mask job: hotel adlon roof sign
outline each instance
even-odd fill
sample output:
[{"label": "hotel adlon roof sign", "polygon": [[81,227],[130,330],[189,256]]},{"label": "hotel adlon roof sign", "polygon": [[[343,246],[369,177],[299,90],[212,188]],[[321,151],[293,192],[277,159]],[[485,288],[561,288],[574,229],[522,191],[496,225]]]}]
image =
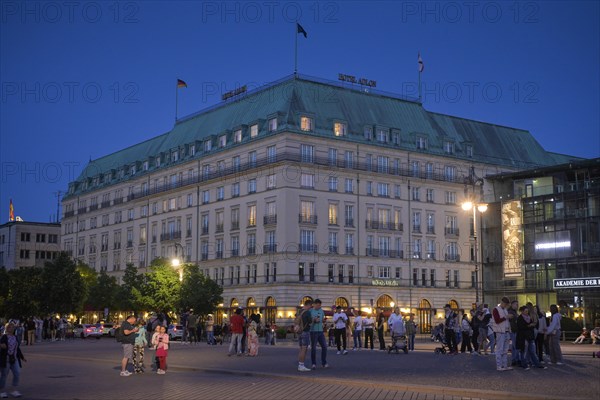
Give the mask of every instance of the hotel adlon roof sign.
[{"label": "hotel adlon roof sign", "polygon": [[559,289],[582,288],[600,288],[600,277],[586,277],[584,278],[555,279],[553,281],[553,285],[554,289]]}]

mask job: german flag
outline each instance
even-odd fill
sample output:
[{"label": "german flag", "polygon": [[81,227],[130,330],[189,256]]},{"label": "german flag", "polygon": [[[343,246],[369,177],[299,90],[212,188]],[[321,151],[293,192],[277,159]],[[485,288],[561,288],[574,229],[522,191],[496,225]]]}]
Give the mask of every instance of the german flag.
[{"label": "german flag", "polygon": [[187,83],[184,81],[180,79],[177,79],[177,88],[183,88],[183,87],[187,88]]},{"label": "german flag", "polygon": [[297,24],[297,34],[303,34],[306,39],[307,37],[307,33],[303,27],[298,23]]}]

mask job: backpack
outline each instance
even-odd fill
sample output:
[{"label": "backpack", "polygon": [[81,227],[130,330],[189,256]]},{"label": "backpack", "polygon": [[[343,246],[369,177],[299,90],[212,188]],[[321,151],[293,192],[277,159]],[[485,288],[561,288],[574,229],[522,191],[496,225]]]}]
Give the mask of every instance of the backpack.
[{"label": "backpack", "polygon": [[122,343],[125,337],[121,329],[121,327],[115,328],[114,335],[117,342]]},{"label": "backpack", "polygon": [[305,326],[302,322],[302,318],[303,314],[308,310],[303,310],[303,311],[299,313],[296,317],[294,321],[294,332],[298,334],[304,331]]}]

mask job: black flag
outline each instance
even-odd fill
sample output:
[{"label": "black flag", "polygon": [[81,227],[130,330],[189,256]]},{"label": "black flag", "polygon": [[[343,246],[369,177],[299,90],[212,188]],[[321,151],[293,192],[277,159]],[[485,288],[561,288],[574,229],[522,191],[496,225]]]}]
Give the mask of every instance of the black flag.
[{"label": "black flag", "polygon": [[298,23],[297,24],[297,33],[299,33],[303,34],[306,39],[307,37],[307,33],[302,26]]}]

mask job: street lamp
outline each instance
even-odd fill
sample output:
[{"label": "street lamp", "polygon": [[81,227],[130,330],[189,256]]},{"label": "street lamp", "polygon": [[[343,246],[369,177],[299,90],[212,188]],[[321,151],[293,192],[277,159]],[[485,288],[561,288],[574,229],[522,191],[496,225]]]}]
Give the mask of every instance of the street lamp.
[{"label": "street lamp", "polygon": [[179,246],[181,249],[182,256],[184,256],[184,249],[182,245],[178,243],[174,243],[175,251],[175,255],[173,259],[172,257],[171,264],[175,269],[178,269],[180,282],[182,282],[183,278],[183,268],[181,264],[181,262],[177,254],[177,247]]},{"label": "street lamp", "polygon": [[[488,203],[478,202],[474,201],[475,195],[475,186],[479,184],[480,194],[480,199],[483,199],[483,179],[476,177],[473,166],[471,169],[470,175],[466,178],[465,183],[464,193],[467,200],[462,203],[461,206],[464,211],[472,211],[473,223],[474,256],[475,270],[475,280],[476,302],[478,304],[480,300],[479,291],[479,266],[478,262],[479,254],[479,243],[477,233],[477,216],[486,212],[488,207]],[[468,195],[468,184],[472,185],[472,195]]]}]

